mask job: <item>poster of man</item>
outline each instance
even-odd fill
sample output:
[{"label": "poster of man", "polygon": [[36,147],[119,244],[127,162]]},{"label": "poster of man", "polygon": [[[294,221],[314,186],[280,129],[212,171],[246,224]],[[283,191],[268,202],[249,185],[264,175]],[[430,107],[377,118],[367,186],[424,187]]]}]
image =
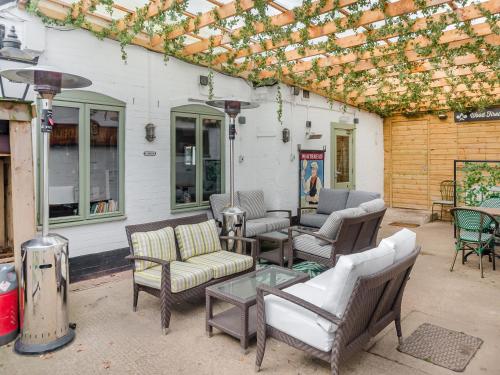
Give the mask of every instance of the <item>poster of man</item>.
[{"label": "poster of man", "polygon": [[299,160],[300,164],[300,207],[310,207],[318,204],[319,196],[319,192],[323,186],[324,176],[324,151],[301,151]]}]

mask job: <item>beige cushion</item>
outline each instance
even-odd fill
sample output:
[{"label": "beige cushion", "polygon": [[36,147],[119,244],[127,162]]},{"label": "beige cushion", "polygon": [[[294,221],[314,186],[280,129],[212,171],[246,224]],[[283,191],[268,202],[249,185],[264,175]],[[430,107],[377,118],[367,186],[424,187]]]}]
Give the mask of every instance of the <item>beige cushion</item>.
[{"label": "beige cushion", "polygon": [[182,260],[188,259],[191,257],[218,251],[222,249],[215,220],[212,219],[205,222],[196,224],[180,225],[175,228],[175,234],[179,245],[179,249]]},{"label": "beige cushion", "polygon": [[214,278],[220,278],[244,271],[250,269],[253,265],[253,257],[226,251],[219,251],[208,254],[192,257],[186,260],[186,262],[203,266],[211,269]]},{"label": "beige cushion", "polygon": [[254,219],[261,218],[266,216],[266,209],[264,199],[264,194],[262,190],[257,190],[253,191],[238,191],[238,197],[241,207],[246,213],[246,219],[249,220]]},{"label": "beige cushion", "polygon": [[367,213],[371,213],[379,211],[385,208],[385,203],[383,199],[377,198],[378,199],[374,199],[367,202],[361,203],[359,207],[365,211]]},{"label": "beige cushion", "polygon": [[[213,274],[211,268],[203,265],[192,264],[184,262],[174,261],[170,263],[171,291],[174,293],[183,291],[205,283],[209,281],[213,278]],[[134,272],[134,279],[137,284],[151,287],[157,289],[161,289],[161,278],[162,266],[160,265],[138,272]]]},{"label": "beige cushion", "polygon": [[[169,261],[176,259],[176,250],[174,230],[170,227],[167,227],[159,230],[144,232],[136,232],[131,235],[131,239],[134,255],[151,257]],[[135,271],[142,271],[158,264],[146,261],[136,260],[135,263]]]}]

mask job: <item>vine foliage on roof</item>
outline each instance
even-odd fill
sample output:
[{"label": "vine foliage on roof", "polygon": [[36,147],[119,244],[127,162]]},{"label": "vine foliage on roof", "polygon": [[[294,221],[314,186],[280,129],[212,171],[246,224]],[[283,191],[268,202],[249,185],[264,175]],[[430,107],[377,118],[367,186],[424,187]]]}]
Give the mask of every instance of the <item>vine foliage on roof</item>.
[{"label": "vine foliage on roof", "polygon": [[[293,18],[293,22],[278,22],[271,11],[269,0],[254,0],[252,9],[244,8],[241,0],[235,1],[236,15],[226,18],[221,15],[217,6],[212,10],[213,22],[206,26],[201,22],[204,16],[200,13],[193,15],[187,12],[188,0],[152,0],[143,7],[117,18],[117,8],[112,0],[81,0],[67,7],[67,14],[57,19],[49,18],[44,12],[40,2],[50,0],[31,0],[27,9],[40,16],[45,23],[86,28],[100,38],[110,37],[118,40],[122,48],[122,57],[126,60],[126,47],[130,44],[137,44],[189,62],[206,66],[213,70],[245,78],[257,85],[278,81],[306,88],[323,95],[331,102],[338,100],[386,116],[396,113],[439,112],[445,109],[460,111],[483,108],[500,103],[500,6],[497,0],[481,2],[474,0],[401,0],[394,2],[383,0],[304,0],[300,6],[288,12]],[[210,91],[213,96],[213,78],[210,72]],[[211,30],[215,31],[211,37],[202,39]],[[281,91],[276,98],[281,109]],[[93,22],[97,18],[102,22]],[[201,46],[195,50],[189,48]]]}]

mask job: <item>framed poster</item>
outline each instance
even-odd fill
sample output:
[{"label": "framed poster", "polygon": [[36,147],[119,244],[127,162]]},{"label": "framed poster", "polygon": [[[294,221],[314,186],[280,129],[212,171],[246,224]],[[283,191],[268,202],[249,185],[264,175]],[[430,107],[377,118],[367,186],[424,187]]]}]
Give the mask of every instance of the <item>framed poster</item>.
[{"label": "framed poster", "polygon": [[319,200],[319,192],[323,186],[324,182],[324,168],[325,150],[299,150],[299,213],[301,208],[316,208]]}]

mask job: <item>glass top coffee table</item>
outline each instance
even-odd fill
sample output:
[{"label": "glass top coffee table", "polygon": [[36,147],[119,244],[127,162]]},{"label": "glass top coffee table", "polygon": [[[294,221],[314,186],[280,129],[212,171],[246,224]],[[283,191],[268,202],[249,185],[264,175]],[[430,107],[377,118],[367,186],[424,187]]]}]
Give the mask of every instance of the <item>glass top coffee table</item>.
[{"label": "glass top coffee table", "polygon": [[[239,339],[242,349],[246,352],[248,345],[250,339],[256,336],[256,290],[257,286],[262,284],[281,289],[285,288],[297,283],[303,282],[309,279],[308,275],[304,273],[276,266],[269,267],[256,271],[210,286],[206,288],[206,328],[207,334],[211,337],[214,327],[230,335]],[[213,313],[213,299],[222,300],[235,306],[215,315]]]}]

